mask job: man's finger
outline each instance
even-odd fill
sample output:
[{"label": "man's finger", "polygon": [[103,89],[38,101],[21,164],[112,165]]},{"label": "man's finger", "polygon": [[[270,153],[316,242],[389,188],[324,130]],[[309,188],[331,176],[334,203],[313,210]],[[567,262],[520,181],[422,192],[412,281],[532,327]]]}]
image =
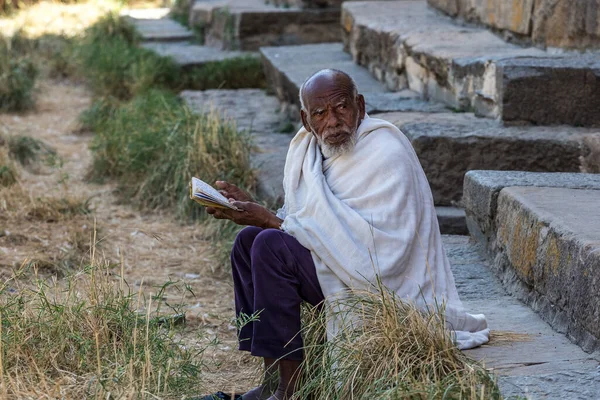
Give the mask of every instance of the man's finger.
[{"label": "man's finger", "polygon": [[228,199],[230,200],[230,204],[237,208],[238,210],[243,211],[247,211],[247,203],[245,202],[237,201],[234,199]]},{"label": "man's finger", "polygon": [[207,213],[211,215],[214,215],[217,210],[216,208],[211,207],[207,207],[206,210]]},{"label": "man's finger", "polygon": [[232,190],[230,189],[234,186],[225,181],[216,181],[215,184],[218,189],[221,189],[227,191]]}]

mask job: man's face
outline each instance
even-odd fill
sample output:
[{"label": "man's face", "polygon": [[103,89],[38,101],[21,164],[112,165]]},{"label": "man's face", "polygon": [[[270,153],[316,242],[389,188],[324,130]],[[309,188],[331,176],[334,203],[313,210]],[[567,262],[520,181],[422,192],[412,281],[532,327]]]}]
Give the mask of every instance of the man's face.
[{"label": "man's face", "polygon": [[364,116],[364,99],[362,95],[355,96],[351,84],[344,79],[330,78],[317,80],[305,92],[305,104],[306,110],[301,112],[304,126],[314,134],[317,139],[324,157],[329,157],[344,154],[353,149],[357,139],[356,135],[357,129]]}]

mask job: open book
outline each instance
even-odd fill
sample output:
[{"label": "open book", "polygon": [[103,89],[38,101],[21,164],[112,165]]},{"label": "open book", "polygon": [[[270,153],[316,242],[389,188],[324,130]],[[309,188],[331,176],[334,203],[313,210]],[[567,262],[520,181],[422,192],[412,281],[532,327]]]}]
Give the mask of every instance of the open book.
[{"label": "open book", "polygon": [[208,184],[197,178],[193,177],[190,183],[190,198],[203,206],[218,208],[227,208],[239,211],[239,209],[229,203],[229,200]]}]

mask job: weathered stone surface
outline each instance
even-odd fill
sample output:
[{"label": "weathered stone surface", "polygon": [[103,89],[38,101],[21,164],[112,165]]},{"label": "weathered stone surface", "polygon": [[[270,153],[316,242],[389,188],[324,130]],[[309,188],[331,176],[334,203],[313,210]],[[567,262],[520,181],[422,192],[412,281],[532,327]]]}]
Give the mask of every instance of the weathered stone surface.
[{"label": "weathered stone surface", "polygon": [[591,189],[600,190],[600,174],[572,173],[541,173],[517,171],[496,171],[474,170],[466,173],[464,180],[463,193],[463,203],[465,207],[468,227],[470,232],[487,250],[491,250],[491,243],[495,240],[497,203],[498,195],[503,188],[516,186],[523,187],[533,186],[538,187],[552,187],[576,189]]},{"label": "weathered stone surface", "polygon": [[515,0],[511,1],[497,0],[427,0],[430,5],[454,17],[459,17],[466,20],[484,24],[496,29],[507,30],[522,35],[530,35],[531,31],[531,23],[533,12],[534,0]]},{"label": "weathered stone surface", "polygon": [[280,132],[291,123],[286,113],[281,111],[279,102],[276,97],[267,95],[264,91],[256,89],[234,90],[183,91],[180,95],[190,107],[197,112],[216,111],[236,122],[238,129],[248,130],[252,136],[252,140],[254,147],[251,157],[251,166],[257,170],[258,185],[257,190],[259,196],[264,200],[274,205],[283,202],[283,169],[288,147],[293,134]]},{"label": "weathered stone surface", "polygon": [[206,44],[224,49],[235,50],[255,51],[262,46],[294,45],[308,43],[317,43],[338,41],[340,36],[339,20],[340,12],[339,8],[324,8],[304,9],[296,7],[278,7],[272,4],[265,4],[264,0],[220,0],[214,1],[204,0],[196,2],[190,12],[190,25],[199,27],[204,32]]},{"label": "weathered stone surface", "polygon": [[577,126],[600,126],[600,57],[592,55],[555,58],[517,58],[498,62],[498,72],[502,78],[501,111],[502,119],[507,122],[528,122],[541,125],[566,124]]},{"label": "weathered stone surface", "polygon": [[193,34],[190,30],[168,17],[169,9],[162,8],[160,9],[147,9],[129,10],[121,14],[125,18],[132,23],[140,34],[143,41],[168,42],[178,42],[193,39]]},{"label": "weathered stone surface", "polygon": [[570,1],[542,0],[428,0],[430,5],[453,17],[458,17],[465,20],[483,24],[497,30],[510,32],[544,46],[574,49],[581,49],[600,48],[600,0]]},{"label": "weathered stone surface", "polygon": [[252,53],[233,51],[227,51],[212,47],[196,45],[189,42],[148,42],[142,44],[142,47],[149,49],[164,57],[171,57],[176,63],[185,68],[190,67],[200,66],[207,63],[221,61],[239,57],[252,55]]},{"label": "weathered stone surface", "polygon": [[600,214],[597,209],[600,202],[600,191],[554,188],[513,187],[504,189],[500,192],[496,217],[497,233],[493,248],[495,254],[494,267],[510,291],[533,308],[545,320],[559,332],[564,333],[586,351],[600,350]]},{"label": "weathered stone surface", "polygon": [[[490,328],[492,339],[490,343],[476,349],[465,351],[467,355],[482,361],[498,375],[498,382],[504,398],[511,398],[554,399],[593,399],[600,390],[600,371],[596,368],[598,364],[597,357],[585,353],[563,335],[555,332],[537,315],[529,308],[507,294],[499,281],[488,267],[486,261],[479,253],[476,246],[465,236],[443,236],[444,246],[451,264],[458,291],[465,308],[471,313],[485,313]],[[512,340],[502,340],[502,333],[511,332],[516,334]]]},{"label": "weathered stone surface", "polygon": [[419,93],[425,98],[443,102],[451,107],[462,110],[475,109],[480,115],[494,117],[499,116],[496,62],[500,60],[528,56],[548,56],[544,51],[534,48],[524,48],[508,43],[485,29],[461,26],[429,9],[424,1],[376,1],[366,3],[356,2],[344,3],[342,10],[342,22],[346,47],[357,63],[367,67],[376,78],[385,83],[390,90],[409,88]]},{"label": "weathered stone surface", "polygon": [[600,50],[600,0],[568,1],[544,0],[535,0],[535,8],[532,25],[532,38],[537,43],[553,47],[584,49],[596,48]]},{"label": "weathered stone surface", "polygon": [[477,118],[470,114],[444,113],[431,114],[409,113],[382,113],[373,116],[387,120],[399,127],[410,140],[420,160],[432,189],[435,205],[449,205],[460,204],[462,198],[463,178],[467,171],[480,169],[503,170],[515,170],[541,172],[579,172],[583,158],[589,151],[584,145],[584,139],[599,135],[599,131],[582,128],[562,127],[502,127],[497,122],[482,118]]},{"label": "weathered stone surface", "polygon": [[359,90],[365,97],[368,113],[392,111],[440,112],[446,109],[442,104],[422,101],[415,92],[407,90],[396,92],[388,92],[385,87],[369,74],[367,70],[355,64],[352,60],[351,56],[344,52],[341,43],[294,46],[272,47],[261,48],[267,80],[281,101],[293,104],[299,107],[299,90],[303,82],[313,73],[324,68],[332,68],[341,70],[349,74],[355,81]]}]

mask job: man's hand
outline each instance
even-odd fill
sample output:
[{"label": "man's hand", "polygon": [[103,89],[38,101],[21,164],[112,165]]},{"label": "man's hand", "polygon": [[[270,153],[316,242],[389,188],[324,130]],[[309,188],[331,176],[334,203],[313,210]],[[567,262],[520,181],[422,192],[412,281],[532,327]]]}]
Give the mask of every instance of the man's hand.
[{"label": "man's hand", "polygon": [[256,201],[245,191],[234,185],[224,181],[216,181],[215,184],[220,193],[224,196],[229,199],[233,199],[240,202],[251,202],[255,203]]},{"label": "man's hand", "polygon": [[237,211],[230,209],[219,209],[211,207],[206,208],[207,213],[218,219],[228,219],[239,225],[245,225],[254,226],[262,228],[270,228],[279,229],[281,224],[283,221],[266,208],[256,203],[252,202],[233,201],[230,203],[241,211]]}]

